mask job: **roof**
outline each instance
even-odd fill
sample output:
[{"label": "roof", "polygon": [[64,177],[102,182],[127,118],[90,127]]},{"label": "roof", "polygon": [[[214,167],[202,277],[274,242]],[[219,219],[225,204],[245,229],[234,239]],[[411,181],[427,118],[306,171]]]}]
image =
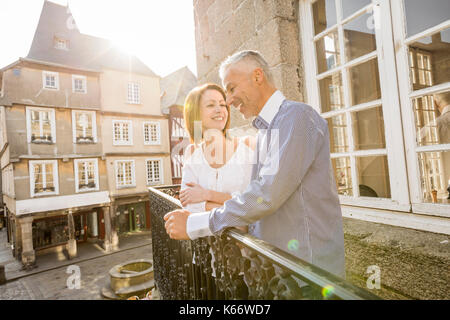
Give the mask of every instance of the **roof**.
[{"label": "roof", "polygon": [[[30,50],[26,58],[43,62],[49,62],[69,66],[80,69],[88,69],[94,71],[100,71],[105,68],[147,75],[154,77],[158,76],[138,58],[120,50],[109,40],[80,33],[69,8],[49,1],[45,1],[32,43]],[[55,37],[68,41],[68,50],[62,50],[54,47],[54,41]]]},{"label": "roof", "polygon": [[161,96],[161,108],[164,115],[169,113],[168,107],[175,105],[183,106],[187,95],[197,84],[197,79],[187,66],[186,66],[168,75],[160,80]]}]

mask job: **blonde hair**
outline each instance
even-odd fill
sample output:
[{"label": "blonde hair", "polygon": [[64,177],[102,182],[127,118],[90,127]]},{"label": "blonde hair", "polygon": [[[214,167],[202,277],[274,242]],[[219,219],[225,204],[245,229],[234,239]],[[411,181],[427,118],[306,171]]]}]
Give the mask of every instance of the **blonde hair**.
[{"label": "blonde hair", "polygon": [[[189,135],[191,143],[197,144],[201,141],[195,141],[195,137],[194,133],[195,129],[195,121],[201,121],[200,101],[203,95],[207,90],[215,90],[219,92],[223,97],[226,101],[226,95],[223,89],[219,85],[212,83],[207,83],[202,85],[198,86],[191,90],[186,98],[184,106],[184,115],[185,127]],[[228,118],[223,131],[224,136],[226,135],[226,131],[229,127],[230,123],[230,108],[228,105],[226,106],[228,113]]]}]

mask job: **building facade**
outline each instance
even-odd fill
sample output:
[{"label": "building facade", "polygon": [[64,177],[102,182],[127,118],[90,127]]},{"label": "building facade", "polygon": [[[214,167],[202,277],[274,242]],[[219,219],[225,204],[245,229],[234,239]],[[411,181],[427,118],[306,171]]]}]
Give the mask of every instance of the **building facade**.
[{"label": "building facade", "polygon": [[45,0],[41,15],[28,56],[1,69],[0,106],[1,135],[0,140],[3,201],[5,205],[8,239],[12,246],[14,255],[27,266],[35,264],[36,255],[55,250],[66,250],[70,257],[77,256],[77,242],[98,241],[107,251],[117,247],[120,233],[150,229],[150,218],[146,186],[162,184],[171,180],[168,120],[161,112],[159,78],[137,58],[118,51],[109,41],[80,33],[68,8]]}]

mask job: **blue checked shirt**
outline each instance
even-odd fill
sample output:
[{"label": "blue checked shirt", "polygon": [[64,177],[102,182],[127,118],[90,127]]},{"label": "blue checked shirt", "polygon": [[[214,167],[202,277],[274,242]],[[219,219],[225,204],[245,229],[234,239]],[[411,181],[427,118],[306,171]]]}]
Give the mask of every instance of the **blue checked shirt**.
[{"label": "blue checked shirt", "polygon": [[345,258],[342,216],[330,158],[328,123],[311,107],[305,104],[287,100],[280,91],[276,91],[267,102],[252,124],[258,129],[258,139],[255,162],[250,183],[244,192],[225,202],[223,206],[207,212],[191,214],[187,222],[187,233],[191,239],[222,233],[225,228],[249,225],[249,233],[279,248],[341,277],[345,277]]}]

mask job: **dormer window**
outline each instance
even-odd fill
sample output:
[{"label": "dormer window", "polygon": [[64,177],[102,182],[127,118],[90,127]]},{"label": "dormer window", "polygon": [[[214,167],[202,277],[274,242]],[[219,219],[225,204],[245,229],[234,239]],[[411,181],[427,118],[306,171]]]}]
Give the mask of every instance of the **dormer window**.
[{"label": "dormer window", "polygon": [[68,50],[69,46],[69,41],[65,39],[57,37],[55,37],[54,40],[54,47],[57,49],[64,50]]}]

